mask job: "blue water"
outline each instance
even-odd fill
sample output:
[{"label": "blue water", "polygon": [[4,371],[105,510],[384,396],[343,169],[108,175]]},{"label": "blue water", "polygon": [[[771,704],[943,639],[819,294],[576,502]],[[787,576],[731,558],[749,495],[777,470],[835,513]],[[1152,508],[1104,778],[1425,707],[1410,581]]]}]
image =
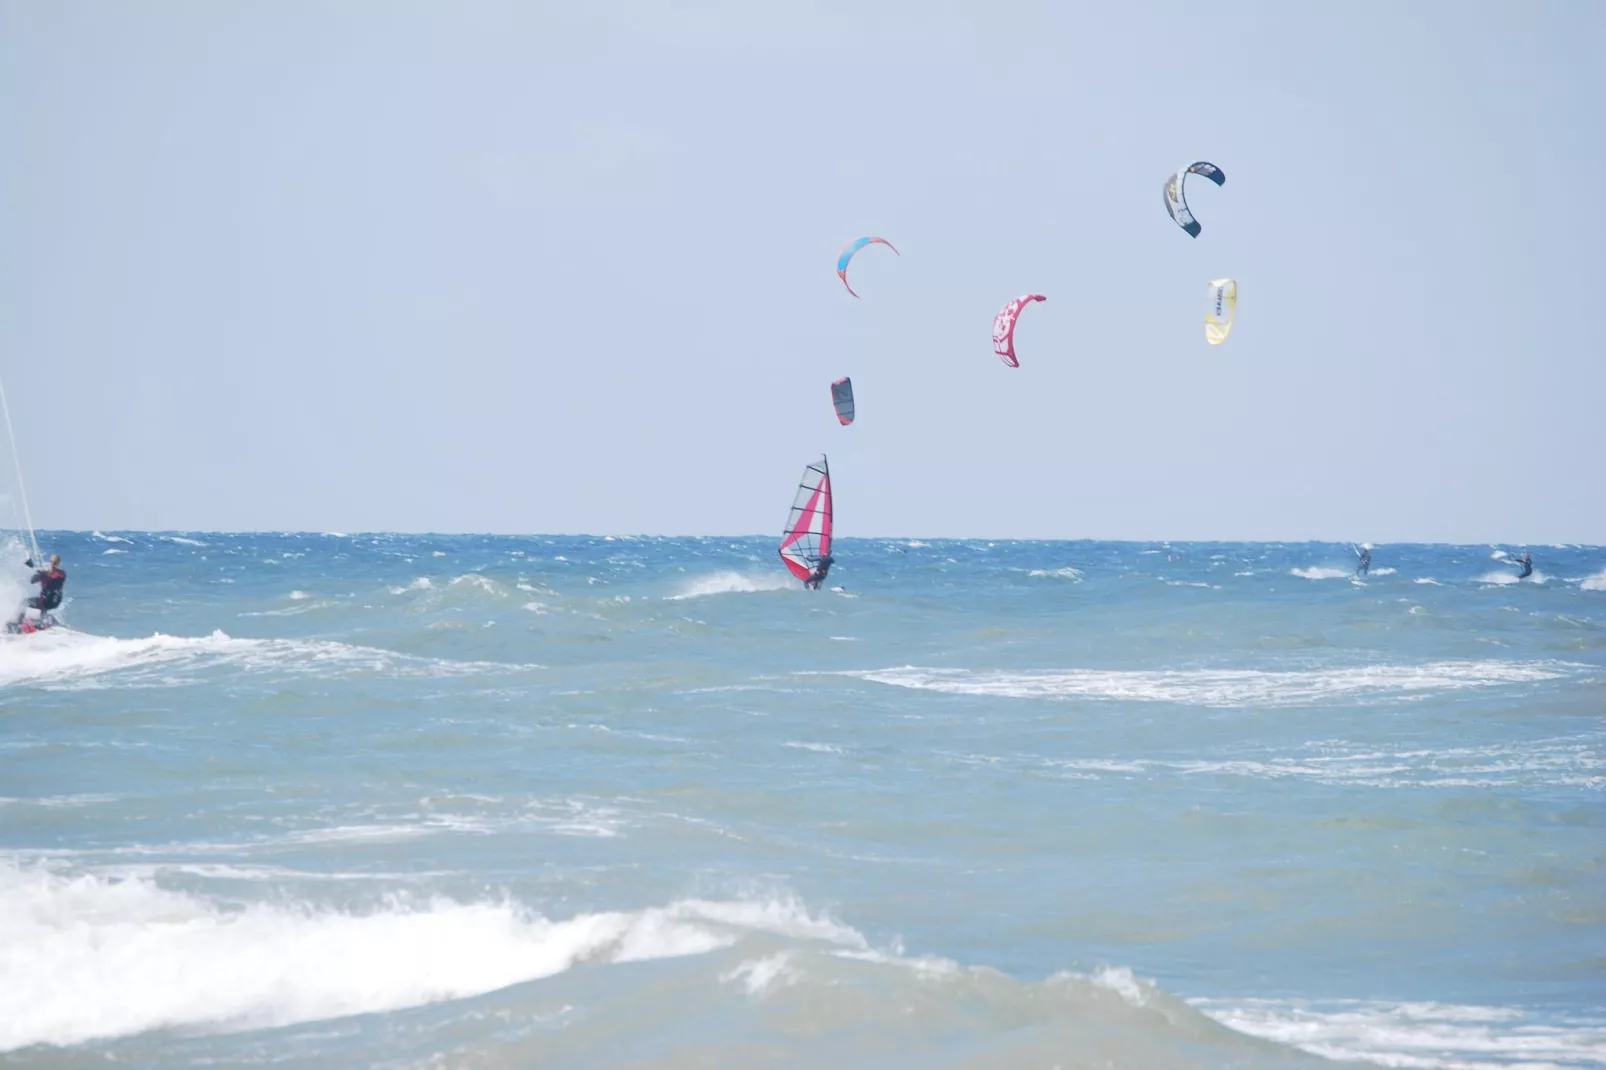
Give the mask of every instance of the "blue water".
[{"label": "blue water", "polygon": [[[70,575],[64,630],[0,642],[0,1065],[40,1067],[288,1064],[313,1067],[1297,1067],[1348,1058],[1401,1067],[1600,1067],[1606,1054],[1606,549],[1537,548],[1530,582],[1490,547],[1380,546],[1364,582],[1343,545],[841,540],[832,591],[801,591],[763,539],[52,533]],[[0,596],[21,598],[26,572],[13,569]]]}]

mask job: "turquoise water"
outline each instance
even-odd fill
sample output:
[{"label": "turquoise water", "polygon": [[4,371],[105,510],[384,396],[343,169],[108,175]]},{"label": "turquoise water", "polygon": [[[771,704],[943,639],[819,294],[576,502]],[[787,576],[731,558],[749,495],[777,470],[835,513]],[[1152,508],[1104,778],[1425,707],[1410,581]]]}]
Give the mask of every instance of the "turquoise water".
[{"label": "turquoise water", "polygon": [[[0,644],[0,1065],[35,1067],[252,1065],[430,1067],[1298,1067],[1345,1057],[1395,1067],[1599,1067],[1606,1055],[1606,549],[1537,548],[1530,582],[1491,547],[1379,546],[1364,582],[1344,545],[841,540],[833,591],[803,592],[782,570],[770,539],[56,533],[44,539],[70,572],[64,630]],[[27,573],[17,567],[0,595],[20,599]]]}]

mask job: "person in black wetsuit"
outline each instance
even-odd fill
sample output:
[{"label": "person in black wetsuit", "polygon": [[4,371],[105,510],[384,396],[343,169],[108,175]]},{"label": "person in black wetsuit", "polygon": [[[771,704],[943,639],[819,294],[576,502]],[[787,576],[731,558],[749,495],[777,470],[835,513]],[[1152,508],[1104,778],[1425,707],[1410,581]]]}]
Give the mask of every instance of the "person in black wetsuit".
[{"label": "person in black wetsuit", "polygon": [[[38,595],[26,600],[15,621],[17,625],[21,625],[29,608],[38,610],[42,618],[61,604],[67,574],[60,568],[60,554],[52,554],[47,568],[42,568],[35,572],[30,583],[40,585],[41,589]],[[25,563],[32,566],[32,560]]]},{"label": "person in black wetsuit", "polygon": [[1519,561],[1522,569],[1517,577],[1520,580],[1526,578],[1532,574],[1533,570],[1533,566],[1530,553],[1524,552]]},{"label": "person in black wetsuit", "polygon": [[1358,558],[1357,575],[1364,576],[1368,574],[1369,568],[1371,561],[1371,552],[1370,548],[1364,548],[1359,551]]},{"label": "person in black wetsuit", "polygon": [[806,588],[818,590],[828,574],[830,568],[834,561],[834,557],[827,555],[818,560],[812,573],[804,582]]}]

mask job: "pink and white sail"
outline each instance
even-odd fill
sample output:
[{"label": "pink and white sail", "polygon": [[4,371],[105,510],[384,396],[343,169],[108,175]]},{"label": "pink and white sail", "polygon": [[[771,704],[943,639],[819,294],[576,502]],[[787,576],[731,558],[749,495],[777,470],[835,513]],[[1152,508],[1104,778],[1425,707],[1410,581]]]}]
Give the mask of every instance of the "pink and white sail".
[{"label": "pink and white sail", "polygon": [[820,461],[807,466],[800,481],[778,551],[781,558],[793,575],[801,580],[808,580],[820,560],[831,554],[833,519],[831,483],[827,460],[823,454]]}]

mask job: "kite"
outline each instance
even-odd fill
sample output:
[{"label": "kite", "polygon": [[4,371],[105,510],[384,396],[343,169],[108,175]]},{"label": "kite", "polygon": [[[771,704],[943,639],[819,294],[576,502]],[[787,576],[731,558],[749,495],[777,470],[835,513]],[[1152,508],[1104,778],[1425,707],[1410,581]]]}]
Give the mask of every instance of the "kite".
[{"label": "kite", "polygon": [[1019,364],[1014,347],[1014,333],[1020,313],[1028,303],[1045,301],[1047,297],[1037,294],[1026,294],[1009,302],[995,317],[992,336],[995,352],[1009,367],[1018,368]]}]

